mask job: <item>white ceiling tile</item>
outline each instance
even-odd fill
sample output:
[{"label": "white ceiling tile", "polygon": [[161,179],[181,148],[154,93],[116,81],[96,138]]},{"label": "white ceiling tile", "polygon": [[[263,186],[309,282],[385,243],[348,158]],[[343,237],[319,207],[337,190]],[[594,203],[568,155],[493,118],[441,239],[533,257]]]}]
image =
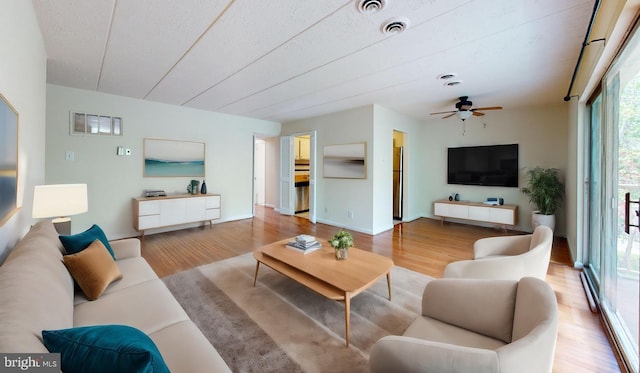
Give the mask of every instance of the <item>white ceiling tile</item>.
[{"label": "white ceiling tile", "polygon": [[[48,80],[52,83],[216,111],[279,121],[294,119],[375,103],[421,118],[429,118],[429,112],[451,109],[459,95],[469,95],[475,106],[522,106],[555,102],[565,95],[593,6],[592,0],[511,0],[475,1],[393,0],[384,11],[371,15],[358,13],[355,0],[300,1],[208,0],[118,0],[112,22],[114,0],[60,0],[54,1],[34,0],[49,59]],[[402,34],[389,37],[381,34],[380,27],[384,20],[399,16],[408,18],[411,26]],[[436,76],[454,71],[464,83],[453,88],[447,87]]]}]

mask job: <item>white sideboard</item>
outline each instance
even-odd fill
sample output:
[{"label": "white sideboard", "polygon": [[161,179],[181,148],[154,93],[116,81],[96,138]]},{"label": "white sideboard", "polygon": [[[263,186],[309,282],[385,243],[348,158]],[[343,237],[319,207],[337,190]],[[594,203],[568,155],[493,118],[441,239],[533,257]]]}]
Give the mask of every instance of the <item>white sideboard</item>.
[{"label": "white sideboard", "polygon": [[150,229],[197,222],[204,222],[208,221],[211,225],[212,221],[221,217],[221,198],[219,194],[194,195],[186,194],[182,195],[163,197],[134,198],[132,202],[133,208],[133,217],[134,227],[137,231],[141,231],[143,235],[145,230]]},{"label": "white sideboard", "polygon": [[517,205],[488,205],[484,203],[442,200],[434,201],[434,215],[439,216],[442,224],[446,218],[452,218],[499,224],[507,231],[507,226],[515,226],[517,221]]}]

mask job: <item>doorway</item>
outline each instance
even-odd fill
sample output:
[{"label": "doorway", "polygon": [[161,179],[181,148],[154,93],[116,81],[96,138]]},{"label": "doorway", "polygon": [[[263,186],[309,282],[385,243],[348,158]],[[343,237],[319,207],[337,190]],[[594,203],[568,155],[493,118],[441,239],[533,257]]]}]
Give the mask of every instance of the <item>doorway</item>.
[{"label": "doorway", "polygon": [[392,207],[394,224],[401,222],[403,218],[404,188],[404,154],[405,134],[402,132],[394,130],[393,133],[393,154],[392,163],[393,193],[392,200],[393,202]]},{"label": "doorway", "polygon": [[310,165],[310,155],[311,151],[310,140],[310,135],[306,135],[294,136],[294,177],[295,199],[294,214],[300,217],[309,218],[309,209]]}]

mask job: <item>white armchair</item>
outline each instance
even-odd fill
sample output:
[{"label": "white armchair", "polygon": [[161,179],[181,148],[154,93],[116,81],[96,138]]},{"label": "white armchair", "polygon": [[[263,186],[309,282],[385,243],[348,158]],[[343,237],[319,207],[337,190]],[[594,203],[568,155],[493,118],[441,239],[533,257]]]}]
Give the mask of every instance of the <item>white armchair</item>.
[{"label": "white armchair", "polygon": [[371,373],[394,372],[469,372],[532,373],[551,372],[557,335],[558,321],[557,301],[553,289],[545,282],[536,278],[526,277],[519,280],[436,279],[430,282],[425,288],[422,301],[422,316],[417,318],[402,336],[386,336],[375,343],[370,353],[370,369]]},{"label": "white armchair", "polygon": [[504,279],[518,280],[523,277],[536,277],[544,280],[548,269],[553,239],[553,231],[545,226],[537,226],[532,234],[512,236],[500,236],[481,239],[474,243],[474,259],[455,262],[448,264],[445,268],[443,277],[448,278]]}]

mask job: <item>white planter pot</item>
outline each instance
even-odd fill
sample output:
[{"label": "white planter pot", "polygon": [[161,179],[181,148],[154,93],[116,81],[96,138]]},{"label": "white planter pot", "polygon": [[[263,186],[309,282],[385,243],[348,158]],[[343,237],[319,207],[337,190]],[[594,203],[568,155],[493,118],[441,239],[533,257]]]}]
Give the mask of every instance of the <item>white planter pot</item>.
[{"label": "white planter pot", "polygon": [[540,212],[536,211],[532,211],[532,226],[534,230],[537,226],[542,225],[547,226],[552,229],[552,232],[555,228],[555,215],[543,215],[538,213]]}]

